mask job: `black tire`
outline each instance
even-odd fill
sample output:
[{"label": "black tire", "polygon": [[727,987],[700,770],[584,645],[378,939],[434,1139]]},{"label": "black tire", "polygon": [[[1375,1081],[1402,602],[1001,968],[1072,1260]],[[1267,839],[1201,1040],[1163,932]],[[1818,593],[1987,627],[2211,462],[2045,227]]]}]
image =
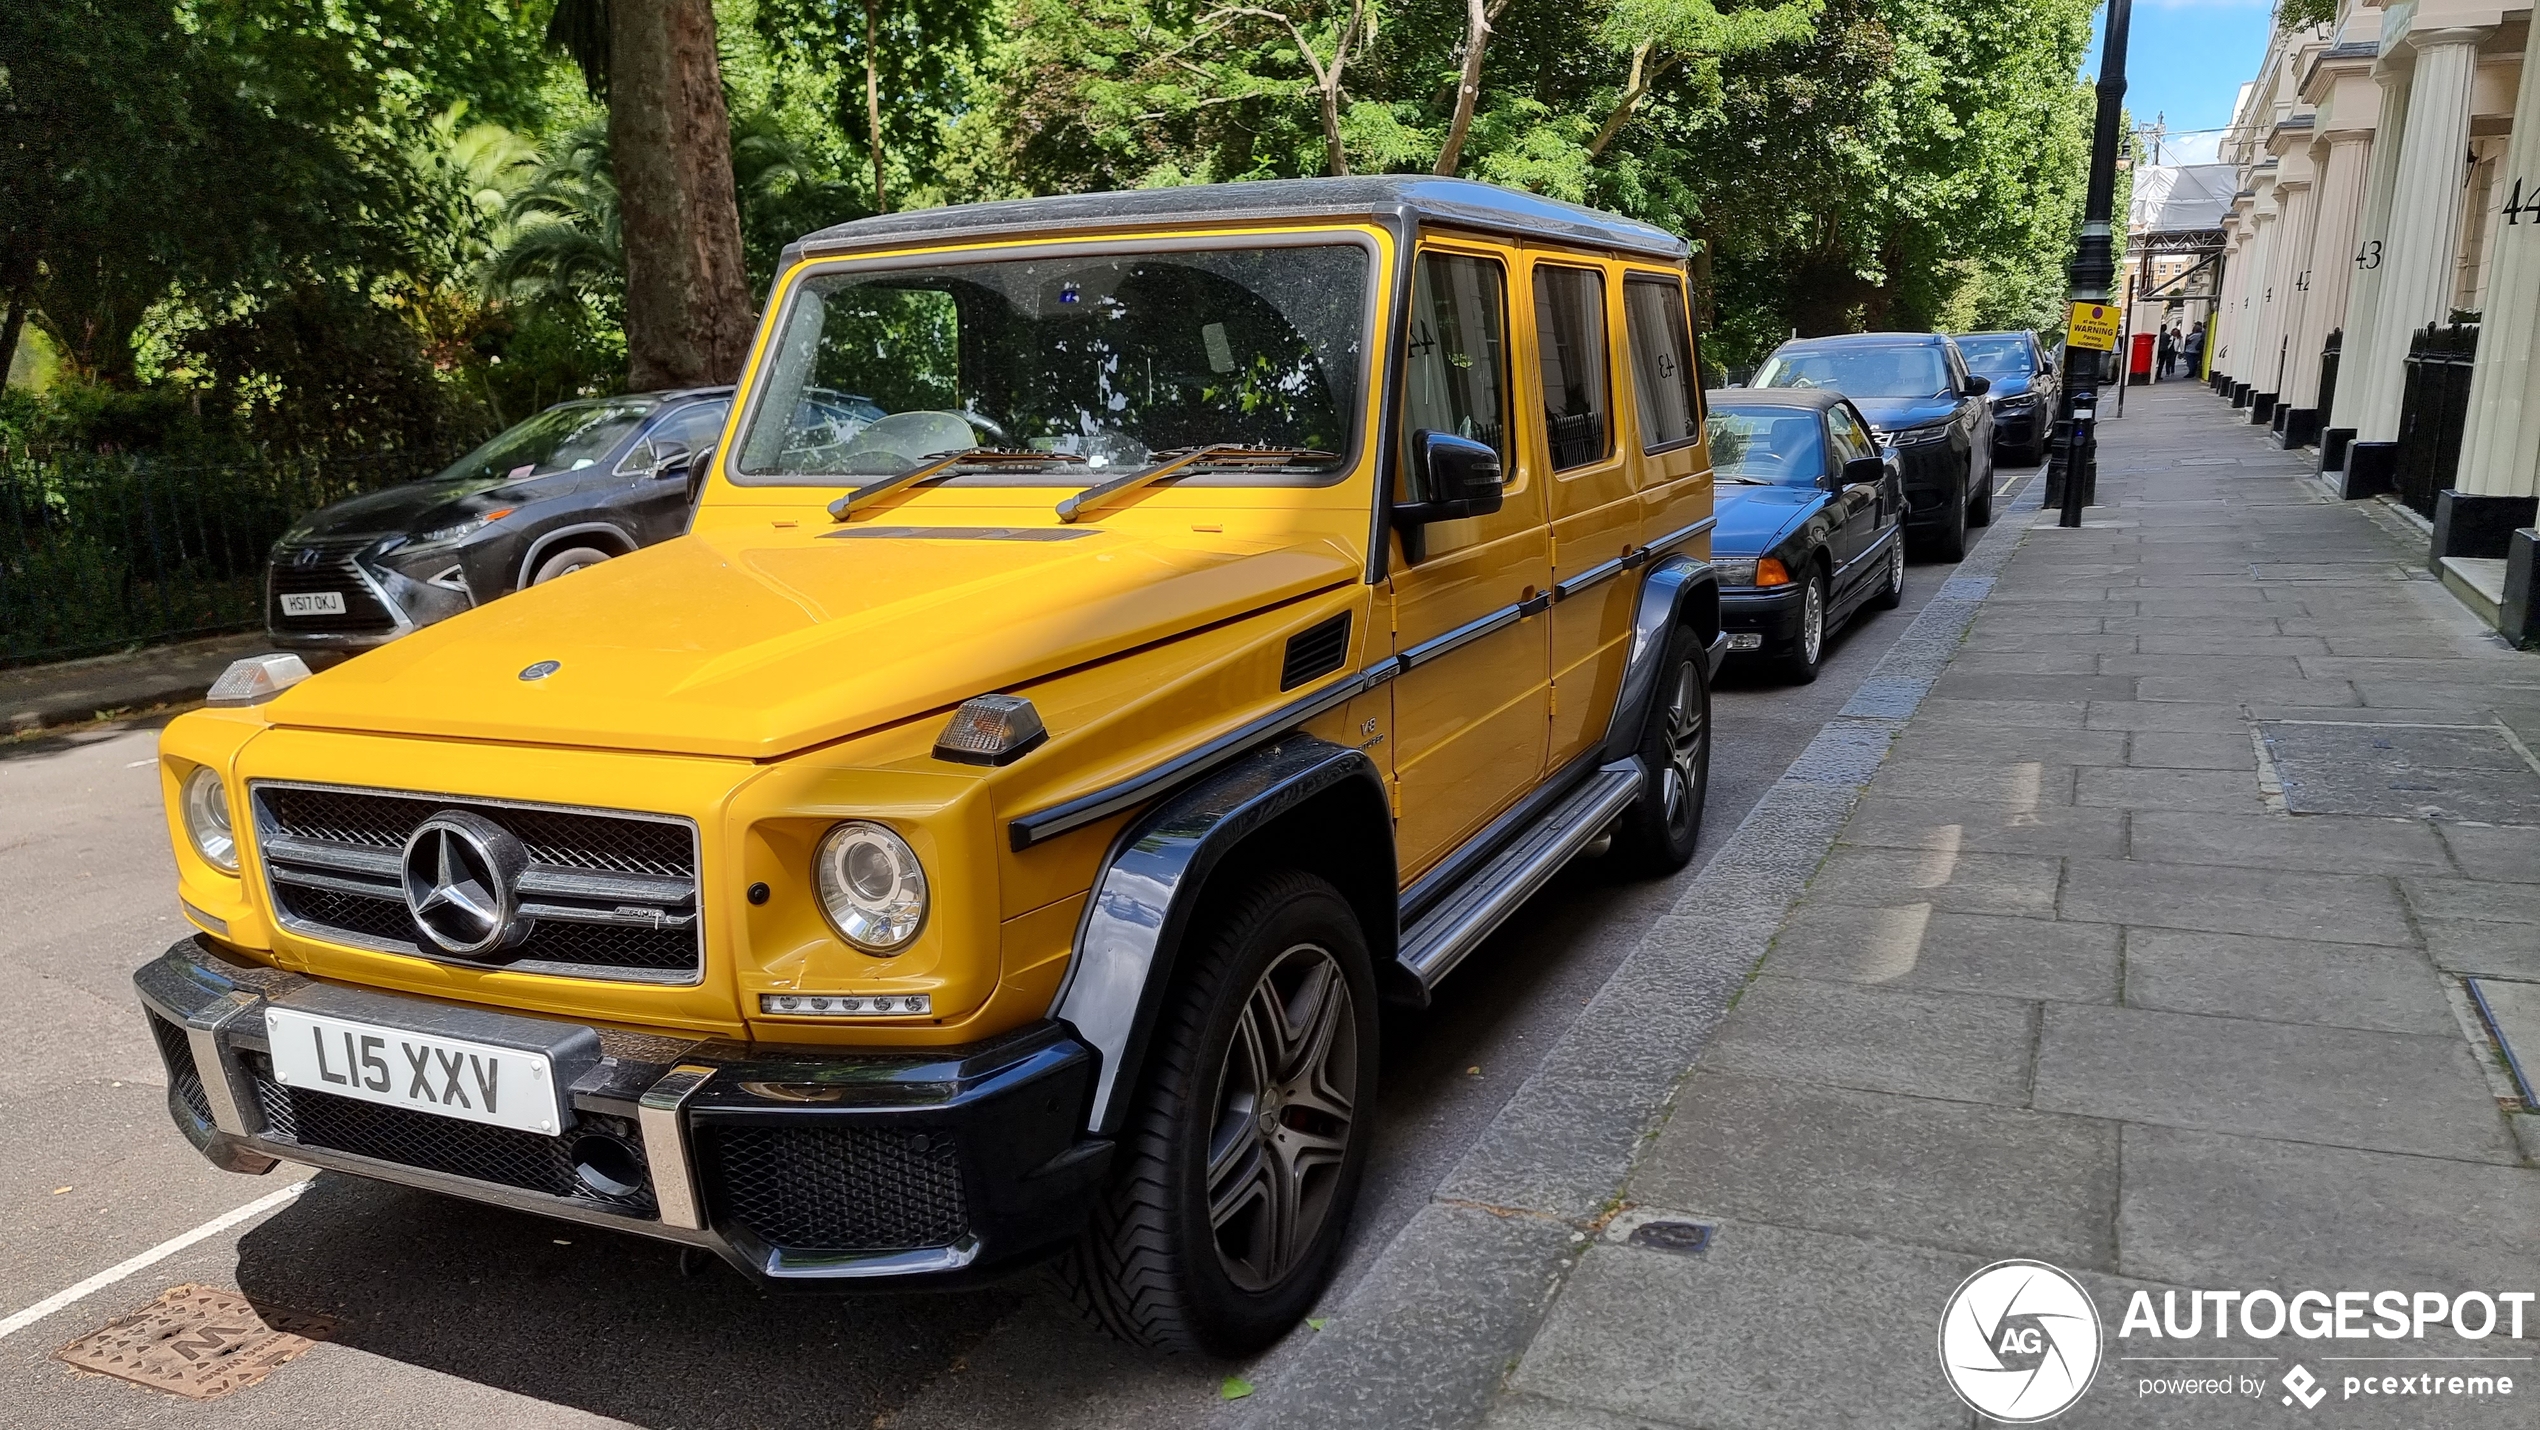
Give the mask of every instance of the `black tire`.
[{"label": "black tire", "polygon": [[[1110,1180],[1085,1232],[1056,1268],[1071,1297],[1109,1332],[1136,1345],[1230,1357],[1255,1353],[1287,1332],[1313,1305],[1331,1278],[1368,1157],[1378,1065],[1377,993],[1364,935],[1349,904],[1327,881],[1299,870],[1259,875],[1214,910],[1190,943],[1158,1026]],[[1284,1186],[1296,1232],[1278,1237],[1275,1210]],[[1230,1208],[1220,1225],[1210,1208],[1220,1200]],[[1292,1045],[1272,1046],[1271,1031]]]},{"label": "black tire", "polygon": [[1627,873],[1656,878],[1681,870],[1691,859],[1698,842],[1707,787],[1711,726],[1709,657],[1697,632],[1679,625],[1671,635],[1637,750],[1648,778],[1642,796],[1618,817],[1613,829],[1615,863]]},{"label": "black tire", "polygon": [[1967,550],[1967,494],[1962,486],[1947,501],[1947,516],[1940,526],[1924,534],[1924,542],[1934,559],[1952,562],[1963,560]]},{"label": "black tire", "polygon": [[1802,592],[1800,627],[1792,647],[1778,656],[1774,666],[1786,683],[1801,685],[1814,683],[1820,673],[1829,624],[1830,589],[1824,573],[1811,565]]},{"label": "black tire", "polygon": [[1868,603],[1878,610],[1893,610],[1901,606],[1904,597],[1905,563],[1904,541],[1900,538],[1891,542],[1883,588]]},{"label": "black tire", "polygon": [[1989,470],[1980,494],[1971,503],[1967,520],[1969,525],[1975,527],[1985,527],[1990,525],[1993,519],[1993,503],[1995,492],[1995,477]]},{"label": "black tire", "polygon": [[529,582],[532,586],[541,585],[611,558],[615,552],[582,544],[550,553],[543,558]]}]

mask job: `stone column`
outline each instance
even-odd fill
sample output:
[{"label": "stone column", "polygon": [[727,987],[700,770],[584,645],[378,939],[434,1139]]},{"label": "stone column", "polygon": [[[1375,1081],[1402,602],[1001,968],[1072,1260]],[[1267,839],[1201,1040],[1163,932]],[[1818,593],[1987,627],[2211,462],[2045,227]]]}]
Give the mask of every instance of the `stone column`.
[{"label": "stone column", "polygon": [[2303,276],[2310,267],[2314,191],[2306,166],[2299,176],[2280,177],[2276,191],[2280,214],[2269,286],[2272,294],[2264,312],[2258,345],[2261,370],[2252,382],[2282,405],[2285,380],[2291,371],[2290,343],[2304,305]]},{"label": "stone column", "polygon": [[[2314,150],[2326,149],[2314,193],[2312,255],[2301,321],[2296,331],[2282,399],[2297,411],[2315,413],[2320,404],[2321,358],[2328,334],[2348,322],[2348,296],[2354,272],[2353,257],[2366,188],[2366,168],[2372,141],[2368,130],[2334,130]],[[2341,368],[2346,360],[2341,347]]]},{"label": "stone column", "polygon": [[[2454,489],[2481,496],[2524,497],[2540,495],[2540,218],[2518,212],[2506,215],[2497,225],[2466,424]],[[2516,182],[2523,184],[2522,201],[2530,204],[2540,183],[2540,54],[2526,54],[2497,203],[2512,202]]]},{"label": "stone column", "polygon": [[2259,351],[2262,317],[2268,301],[2277,244],[2277,215],[2269,208],[2262,188],[2260,207],[2251,217],[2252,235],[2245,249],[2250,259],[2232,332],[2233,377],[2248,384],[2252,400],[2267,389],[2263,385],[2272,372],[2272,354]]},{"label": "stone column", "polygon": [[2465,157],[2468,151],[2477,44],[2489,31],[2481,26],[2410,32],[2407,38],[2417,57],[2382,263],[2374,358],[2357,424],[2359,441],[2395,441],[2399,428],[2404,382],[2403,364],[2410,336],[2429,322],[2440,322],[2450,311],[2456,277]]},{"label": "stone column", "polygon": [[2232,345],[2231,336],[2236,328],[2253,255],[2245,220],[2228,220],[2223,277],[2215,307],[2208,320],[2207,344],[2212,354],[2212,371],[2236,382],[2242,380],[2241,355]]},{"label": "stone column", "polygon": [[[2374,78],[2381,87],[2379,113],[2369,158],[2364,203],[2349,261],[2350,286],[2334,416],[2338,426],[2351,432],[2358,426],[2368,390],[2382,364],[2379,337],[2379,300],[2390,217],[2413,87],[2413,72],[2405,54],[2383,56],[2374,66]],[[2404,340],[2397,356],[2390,359],[2394,368],[2405,352]]]}]

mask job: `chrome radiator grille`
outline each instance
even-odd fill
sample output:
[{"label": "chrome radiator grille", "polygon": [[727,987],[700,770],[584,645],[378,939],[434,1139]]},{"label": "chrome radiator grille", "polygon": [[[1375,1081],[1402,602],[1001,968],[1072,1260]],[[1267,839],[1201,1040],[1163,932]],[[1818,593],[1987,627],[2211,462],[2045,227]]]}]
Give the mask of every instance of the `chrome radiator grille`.
[{"label": "chrome radiator grille", "polygon": [[[454,963],[560,976],[680,984],[698,982],[703,970],[696,833],[693,823],[675,817],[255,780],[250,786],[258,848],[279,920],[289,930],[329,941]],[[528,934],[512,946],[478,956],[448,955],[418,927],[408,908],[403,851],[416,829],[432,816],[457,811],[500,826],[527,851],[528,861],[510,889]]]}]

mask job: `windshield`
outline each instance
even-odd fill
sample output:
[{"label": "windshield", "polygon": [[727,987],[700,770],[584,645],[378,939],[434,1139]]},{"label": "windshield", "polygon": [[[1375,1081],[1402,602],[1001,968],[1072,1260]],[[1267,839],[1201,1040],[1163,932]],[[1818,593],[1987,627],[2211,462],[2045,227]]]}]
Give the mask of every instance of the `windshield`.
[{"label": "windshield", "polygon": [[1815,486],[1826,472],[1821,424],[1815,410],[1786,408],[1727,410],[1714,406],[1705,423],[1715,470],[1722,478],[1796,486]]},{"label": "windshield", "polygon": [[[1065,484],[1079,485],[1093,469],[1146,467],[1163,454],[1212,444],[1318,450],[1307,482],[1331,475],[1355,443],[1368,315],[1368,251],[1355,243],[1253,248],[1078,255],[822,274],[799,284],[766,364],[765,387],[738,445],[737,480],[754,485],[835,485],[908,472],[941,455],[979,447],[1070,456]],[[957,482],[1014,482],[1013,471],[1045,473],[1021,479],[1044,486],[1061,464],[1003,463]],[[1230,480],[1263,485],[1280,479],[1258,466]]]},{"label": "windshield", "polygon": [[442,471],[438,480],[501,481],[584,468],[604,459],[653,409],[649,402],[610,401],[566,404],[545,410],[512,427]]},{"label": "windshield", "polygon": [[1830,348],[1776,353],[1757,371],[1754,387],[1832,388],[1853,397],[1898,398],[1948,395],[1951,386],[1940,349],[1930,344]]},{"label": "windshield", "polygon": [[2023,334],[1961,336],[1956,341],[1968,366],[1972,371],[1989,378],[2024,377],[2034,374],[2036,366],[2028,339]]}]

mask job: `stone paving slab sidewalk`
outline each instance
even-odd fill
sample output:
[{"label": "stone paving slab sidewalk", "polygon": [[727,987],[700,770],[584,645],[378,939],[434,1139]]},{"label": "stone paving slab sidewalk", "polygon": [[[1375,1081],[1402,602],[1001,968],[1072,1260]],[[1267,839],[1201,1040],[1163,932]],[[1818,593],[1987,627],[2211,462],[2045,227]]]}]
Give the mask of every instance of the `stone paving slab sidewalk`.
[{"label": "stone paving slab sidewalk", "polygon": [[[2265,1400],[2143,1400],[2138,1380],[2168,1367],[2118,1360],[2159,1346],[2113,1336],[2130,1288],[2540,1289],[2540,1119],[2521,1114],[2460,994],[2460,974],[2540,980],[2540,656],[2508,652],[2438,588],[2409,547],[2363,512],[2322,499],[2300,454],[2277,453],[2202,389],[2141,391],[2103,438],[2102,498],[2080,531],[2035,518],[1969,628],[1628,1172],[1619,1206],[1563,1280],[1486,1418],[1491,1427],[1966,1425],[1983,1422],[1946,1387],[1934,1353],[1940,1310],[1962,1277],[2004,1257],[2047,1259],[2090,1286],[2111,1335],[2096,1387],[2062,1419],[2075,1425],[2245,1425],[2288,1412]],[[2530,1373],[2511,1400],[2339,1404],[2341,1423],[2531,1425],[2540,1362],[2488,1367]],[[2216,1347],[2278,1377],[2302,1360],[2417,1348],[2285,1338]],[[1716,1225],[1708,1250],[1692,1256],[1630,1244],[1621,1233],[1660,1213]],[[2540,1351],[2540,1315],[2519,1341],[2427,1346],[2526,1357]]]},{"label": "stone paving slab sidewalk", "polygon": [[[1241,1423],[1571,1429],[1988,1425],[1949,1390],[1935,1352],[1942,1307],[1967,1275],[2001,1258],[2041,1258],[2077,1276],[2108,1324],[2098,1383],[2058,1424],[2232,1426],[2294,1412],[2269,1399],[2141,1398],[2142,1341],[2114,1337],[2134,1289],[2540,1290],[2540,1120],[2511,1111],[2510,1085],[2461,994],[2464,973],[2540,982],[2540,658],[2508,651],[2423,570],[2421,539],[2322,494],[2303,455],[2282,453],[2195,386],[2134,393],[2126,419],[2103,428],[2102,499],[2080,530],[2057,530],[2024,491],[1883,663],[1596,998],[1507,1110]],[[2530,1425],[2540,1359],[2502,1403],[2358,1401],[2323,1407],[2347,1424]],[[2201,1343],[2273,1378],[2340,1345],[2283,1338]],[[1633,1229],[1661,1217],[1713,1228],[1698,1254],[1634,1244]],[[2540,1306],[2515,1342],[2485,1341],[2482,1352],[2540,1357]]]}]

